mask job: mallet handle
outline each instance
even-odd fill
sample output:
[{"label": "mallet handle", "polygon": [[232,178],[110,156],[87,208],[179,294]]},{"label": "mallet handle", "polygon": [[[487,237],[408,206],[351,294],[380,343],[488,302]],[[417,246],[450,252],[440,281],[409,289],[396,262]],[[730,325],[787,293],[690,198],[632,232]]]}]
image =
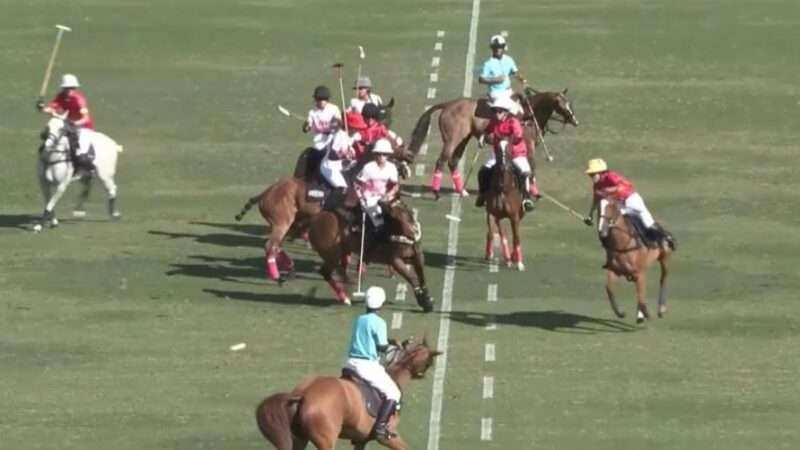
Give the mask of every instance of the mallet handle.
[{"label": "mallet handle", "polygon": [[71,31],[71,28],[60,25],[55,25],[58,30],[56,39],[46,70],[45,75],[40,91],[39,96],[43,100],[52,71],[54,63],[60,44],[61,39],[64,31]]}]

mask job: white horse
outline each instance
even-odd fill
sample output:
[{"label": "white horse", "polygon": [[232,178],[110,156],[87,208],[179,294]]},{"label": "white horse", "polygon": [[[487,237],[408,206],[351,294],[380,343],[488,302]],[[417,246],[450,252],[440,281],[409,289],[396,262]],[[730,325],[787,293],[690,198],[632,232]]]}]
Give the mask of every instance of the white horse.
[{"label": "white horse", "polygon": [[[72,160],[67,133],[69,125],[62,117],[54,116],[47,123],[42,133],[43,142],[39,154],[37,172],[45,204],[41,223],[49,222],[51,228],[59,225],[53,209],[71,182],[77,179],[82,179],[84,187],[75,215],[82,215],[81,206],[88,196],[92,173],[86,173],[82,170],[76,170]],[[80,139],[81,144],[91,148],[95,155],[94,161],[95,173],[104,185],[108,195],[108,213],[114,221],[122,216],[116,207],[117,187],[114,180],[116,169],[118,153],[122,152],[122,147],[109,137],[102,133],[87,129],[82,129]],[[37,224],[33,229],[40,232],[42,224]]]}]

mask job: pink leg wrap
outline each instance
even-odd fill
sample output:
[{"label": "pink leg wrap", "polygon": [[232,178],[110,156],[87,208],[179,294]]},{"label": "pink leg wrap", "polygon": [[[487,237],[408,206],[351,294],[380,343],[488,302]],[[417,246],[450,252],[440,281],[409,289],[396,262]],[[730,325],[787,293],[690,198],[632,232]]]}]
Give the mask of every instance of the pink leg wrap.
[{"label": "pink leg wrap", "polygon": [[341,284],[332,279],[329,282],[329,284],[332,288],[338,301],[344,302],[347,297],[346,291],[344,289]]},{"label": "pink leg wrap", "polygon": [[521,245],[516,245],[514,251],[514,262],[518,263],[522,261],[522,254]]},{"label": "pink leg wrap", "polygon": [[271,280],[277,281],[280,277],[277,263],[275,257],[267,257],[266,261],[267,263],[267,275]]},{"label": "pink leg wrap", "polygon": [[485,255],[485,259],[489,260],[490,259],[494,256],[494,252],[493,239],[492,235],[488,235],[487,238],[486,242]]},{"label": "pink leg wrap", "polygon": [[535,177],[532,177],[530,187],[530,194],[535,197],[539,197],[540,195],[537,182]]},{"label": "pink leg wrap", "polygon": [[278,267],[279,270],[288,271],[292,271],[294,268],[294,263],[290,256],[284,251],[280,250],[276,258]]},{"label": "pink leg wrap", "polygon": [[452,175],[453,185],[456,192],[460,193],[463,191],[464,185],[460,171],[457,169],[452,172]]},{"label": "pink leg wrap", "polygon": [[431,184],[431,189],[434,191],[439,191],[441,187],[442,179],[443,175],[442,171],[438,169],[434,171],[433,178]]}]

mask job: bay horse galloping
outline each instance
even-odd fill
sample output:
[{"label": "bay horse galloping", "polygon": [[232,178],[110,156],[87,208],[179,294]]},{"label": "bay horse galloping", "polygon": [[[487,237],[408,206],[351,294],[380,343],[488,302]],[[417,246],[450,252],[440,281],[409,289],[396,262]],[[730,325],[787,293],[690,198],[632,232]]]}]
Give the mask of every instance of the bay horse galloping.
[{"label": "bay horse galloping", "polygon": [[[499,236],[505,262],[511,268],[514,264],[520,272],[525,269],[523,261],[520,233],[520,224],[525,213],[522,204],[523,199],[520,189],[518,177],[514,172],[503,141],[495,150],[495,164],[491,171],[490,180],[488,190],[485,194],[485,203],[487,227],[485,259],[490,261],[494,255],[493,241],[495,236]],[[514,247],[513,256],[509,250],[508,242],[501,224],[501,219],[508,219],[511,226]]]},{"label": "bay horse galloping", "polygon": [[[333,450],[337,439],[346,439],[352,441],[355,449],[363,450],[371,437],[374,420],[367,412],[361,390],[352,380],[327,376],[317,376],[303,381],[290,392],[274,394],[262,401],[256,409],[256,420],[261,433],[279,450],[303,450],[310,441],[319,450]],[[397,357],[385,368],[396,384],[403,389],[411,379],[421,379],[441,352],[430,349],[424,339],[421,344],[406,341],[400,348]],[[391,449],[404,450],[410,448],[398,433],[395,437],[379,443]],[[394,415],[389,421],[389,429],[396,433],[400,415]]]},{"label": "bay horse galloping", "polygon": [[[418,305],[426,312],[432,311],[433,304],[428,292],[424,271],[424,255],[420,243],[422,232],[421,226],[409,209],[401,200],[396,199],[389,203],[379,203],[386,214],[385,233],[388,237],[388,241],[377,240],[364,246],[363,263],[373,262],[387,264],[405,279],[413,288]],[[309,238],[311,245],[324,261],[320,273],[334,291],[337,299],[343,304],[350,304],[350,299],[342,283],[348,283],[347,267],[352,255],[360,253],[361,233],[350,230],[345,221],[340,215],[331,211],[323,211],[311,220],[309,231]],[[334,271],[340,276],[341,282],[334,279]]]},{"label": "bay horse galloping", "polygon": [[[467,145],[471,138],[479,138],[487,127],[491,114],[487,99],[460,98],[432,106],[422,114],[414,128],[408,151],[416,156],[428,134],[432,115],[437,111],[441,110],[439,117],[439,128],[443,143],[443,146],[435,167],[431,188],[437,199],[443,175],[443,168],[446,163],[451,173],[454,189],[458,192],[463,192],[464,181],[457,167]],[[527,143],[532,170],[534,170],[535,140],[544,135],[548,129],[548,123],[554,112],[558,114],[565,125],[570,124],[577,127],[579,123],[572,109],[571,103],[567,96],[567,88],[560,92],[538,92],[529,88],[522,94],[515,94],[515,99],[519,101],[523,108],[522,122],[533,122],[539,125]]]},{"label": "bay horse galloping", "polygon": [[620,204],[614,201],[600,200],[600,216],[598,226],[600,240],[607,253],[606,264],[607,275],[606,290],[611,307],[618,319],[626,316],[618,307],[612,287],[619,277],[624,276],[627,280],[635,283],[637,300],[637,323],[650,318],[646,302],[646,270],[653,262],[658,261],[661,269],[658,302],[658,317],[663,317],[667,310],[667,297],[666,280],[669,272],[668,265],[670,258],[676,247],[674,237],[661,228],[666,238],[655,248],[647,247],[631,222],[636,219],[623,214]]},{"label": "bay horse galloping", "polygon": [[280,248],[287,235],[299,236],[307,230],[310,219],[322,210],[321,202],[307,199],[307,184],[302,178],[284,177],[271,185],[261,193],[249,199],[240,212],[235,217],[238,222],[257,203],[262,216],[267,223],[268,237],[265,244],[266,275],[274,281],[283,282],[278,270],[279,265],[291,271],[293,267],[292,259]]}]

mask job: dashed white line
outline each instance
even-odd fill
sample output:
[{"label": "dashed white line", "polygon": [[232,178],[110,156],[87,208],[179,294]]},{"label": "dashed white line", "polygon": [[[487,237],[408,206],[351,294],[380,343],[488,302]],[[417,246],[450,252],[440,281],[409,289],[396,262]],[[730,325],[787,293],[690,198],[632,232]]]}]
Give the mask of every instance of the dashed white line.
[{"label": "dashed white line", "polygon": [[488,331],[492,331],[497,329],[497,325],[495,322],[491,321],[489,321],[488,323],[487,321],[486,328],[484,328]]},{"label": "dashed white line", "polygon": [[434,46],[434,50],[437,51],[442,51],[443,47],[442,42],[436,42]]},{"label": "dashed white line", "polygon": [[419,154],[422,155],[426,155],[428,151],[428,143],[424,143],[420,148]]},{"label": "dashed white line", "polygon": [[484,376],[483,381],[483,399],[488,399],[493,398],[494,394],[494,377],[490,376]]},{"label": "dashed white line", "polygon": [[445,36],[445,31],[443,30],[438,30],[436,35],[437,35],[438,38],[441,38]]},{"label": "dashed white line", "polygon": [[501,32],[501,36],[505,37],[506,39],[509,35],[509,32],[506,30],[502,30]]},{"label": "dashed white line", "polygon": [[422,194],[419,192],[413,192],[409,195],[413,198],[421,198]]},{"label": "dashed white line", "polygon": [[492,418],[481,418],[481,441],[492,441],[492,422],[493,422]]},{"label": "dashed white line", "polygon": [[398,283],[396,290],[395,301],[398,302],[403,302],[406,300],[407,288],[407,284],[404,282],[400,282],[402,283]]},{"label": "dashed white line", "polygon": [[440,57],[436,56],[435,55],[432,59],[431,63],[431,67],[438,67],[440,64]]},{"label": "dashed white line", "polygon": [[425,165],[423,164],[416,164],[415,169],[415,174],[416,176],[420,176],[424,175]]},{"label": "dashed white line", "polygon": [[487,343],[485,346],[485,361],[488,362],[494,362],[496,358],[495,351],[495,344],[491,343]]},{"label": "dashed white line", "polygon": [[427,94],[427,98],[430,99],[434,99],[436,96],[436,88],[428,88]]},{"label": "dashed white line", "polygon": [[499,270],[499,266],[497,260],[494,259],[490,261],[489,266],[489,272],[492,273],[497,273]]},{"label": "dashed white line", "polygon": [[402,326],[403,314],[400,312],[395,312],[394,314],[393,312],[391,327],[393,329],[400,329]]},{"label": "dashed white line", "polygon": [[497,293],[498,285],[496,284],[489,284],[487,287],[487,301],[490,302],[497,302]]},{"label": "dashed white line", "polygon": [[429,77],[431,83],[435,83],[438,82],[438,73],[434,73],[436,72],[432,73],[431,73]]}]

